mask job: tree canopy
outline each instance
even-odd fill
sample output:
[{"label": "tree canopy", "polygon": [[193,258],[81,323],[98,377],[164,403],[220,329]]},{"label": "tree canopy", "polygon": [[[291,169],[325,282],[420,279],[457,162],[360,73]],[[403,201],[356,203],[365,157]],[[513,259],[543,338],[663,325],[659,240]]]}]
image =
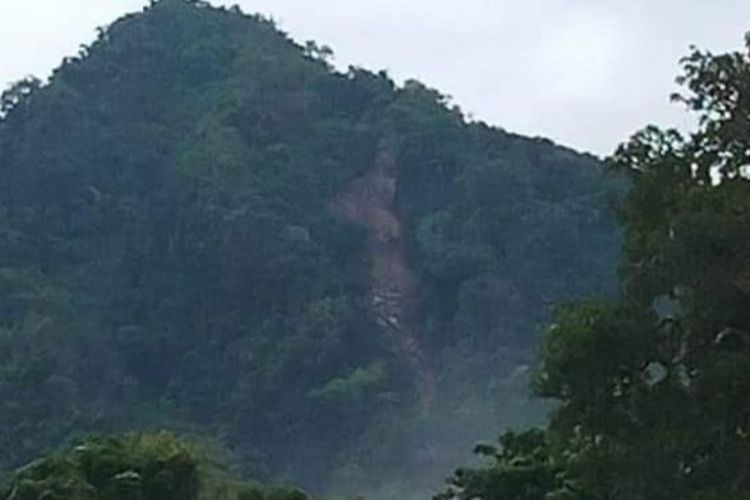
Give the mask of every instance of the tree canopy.
[{"label": "tree canopy", "polygon": [[1,497],[5,500],[37,500],[44,499],[69,500],[310,500],[302,491],[289,487],[243,483],[230,478],[217,469],[197,447],[170,434],[163,433],[135,434],[89,438],[59,452],[40,458],[15,472]]}]

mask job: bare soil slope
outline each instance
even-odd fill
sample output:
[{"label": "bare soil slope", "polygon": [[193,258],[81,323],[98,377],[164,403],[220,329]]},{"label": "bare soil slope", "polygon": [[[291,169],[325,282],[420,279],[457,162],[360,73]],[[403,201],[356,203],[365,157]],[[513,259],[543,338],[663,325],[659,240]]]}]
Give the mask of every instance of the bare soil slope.
[{"label": "bare soil slope", "polygon": [[396,164],[385,140],[380,147],[372,169],[362,176],[353,180],[334,203],[334,212],[349,220],[367,227],[370,237],[369,247],[371,262],[371,302],[379,324],[390,338],[394,347],[407,363],[415,375],[419,399],[425,409],[430,407],[435,395],[436,377],[416,330],[418,309],[417,288],[417,279],[408,263],[403,226],[394,207],[396,188],[395,174]]}]

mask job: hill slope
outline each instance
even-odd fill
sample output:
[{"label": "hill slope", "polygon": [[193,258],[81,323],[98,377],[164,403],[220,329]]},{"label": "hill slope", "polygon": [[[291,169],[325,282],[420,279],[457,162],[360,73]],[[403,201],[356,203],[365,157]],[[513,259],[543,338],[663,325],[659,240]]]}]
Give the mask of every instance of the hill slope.
[{"label": "hill slope", "polygon": [[288,475],[313,487],[324,488],[333,481],[358,487],[385,474],[404,477],[447,473],[456,460],[454,449],[465,447],[497,425],[532,418],[521,391],[524,370],[532,362],[537,328],[560,298],[612,291],[620,235],[607,210],[607,198],[618,187],[605,179],[597,161],[540,139],[523,138],[480,123],[469,123],[442,95],[414,81],[398,87],[386,75],[356,68],[337,73],[327,61],[328,52],[311,43],[300,47],[265,19],[188,0],[161,0],[143,12],[117,20],[77,57],[66,60],[47,83],[24,80],[3,95],[0,125],[0,331],[0,439],[2,467],[14,465],[76,433],[110,429],[164,427],[217,436],[236,454],[238,463],[254,474]]}]

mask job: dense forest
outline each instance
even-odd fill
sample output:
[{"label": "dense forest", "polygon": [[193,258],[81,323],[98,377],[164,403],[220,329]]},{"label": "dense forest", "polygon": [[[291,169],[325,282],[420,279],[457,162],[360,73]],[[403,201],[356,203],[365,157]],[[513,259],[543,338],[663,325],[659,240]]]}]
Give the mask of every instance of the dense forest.
[{"label": "dense forest", "polygon": [[750,179],[750,49],[717,55],[696,49],[682,60],[682,92],[672,97],[697,114],[698,129],[689,135],[648,126],[625,143],[604,163],[540,139],[528,139],[466,118],[448,98],[416,81],[396,84],[383,72],[334,68],[328,47],[294,42],[267,19],[188,0],[162,0],[101,30],[96,41],[62,64],[46,83],[29,77],[2,93],[0,116],[0,462],[4,500],[308,500],[300,489],[273,485],[290,482],[329,496],[369,493],[371,498],[426,498],[464,457],[458,450],[511,425],[529,430],[505,431],[497,444],[479,444],[475,450],[485,461],[456,470],[437,500],[744,500],[750,487],[750,307]]},{"label": "dense forest", "polygon": [[[551,423],[561,436],[598,437],[604,430],[585,427],[576,410],[592,402],[568,387],[577,380],[608,385],[623,362],[634,368],[648,358],[654,371],[672,374],[667,345],[645,342],[640,324],[659,320],[646,312],[652,298],[664,296],[684,307],[691,322],[742,329],[742,324],[724,323],[738,297],[692,286],[695,252],[711,252],[713,230],[724,249],[740,226],[714,224],[715,211],[733,213],[744,182],[737,176],[715,188],[675,166],[701,138],[675,146],[672,135],[645,134],[617,154],[620,174],[607,175],[601,161],[540,139],[525,138],[465,117],[448,97],[414,80],[397,85],[385,72],[335,68],[328,47],[294,41],[266,18],[191,0],[161,0],[100,30],[97,39],[63,62],[46,82],[27,77],[3,93],[0,110],[0,460],[5,474],[52,448],[58,452],[9,478],[9,499],[39,498],[51,483],[87,493],[60,493],[54,498],[195,498],[201,462],[191,446],[214,448],[233,474],[266,482],[291,481],[317,492],[349,494],[360,490],[387,499],[436,488],[476,441],[504,427],[543,424],[548,405],[529,400],[527,386],[544,326],[558,303],[602,296],[601,304],[560,309],[557,328],[547,335],[539,394],[563,400]],[[638,184],[625,210],[625,282],[618,288],[617,271],[623,234],[610,207],[625,196],[632,181]],[[283,498],[300,494],[222,485],[239,499]],[[186,435],[194,446],[160,433],[85,440],[85,435],[158,430]],[[620,332],[624,326],[642,336],[616,338],[638,350],[608,349],[603,331]],[[588,343],[593,335],[608,357],[591,364]],[[672,321],[664,342],[693,327]],[[182,490],[165,493],[164,478],[179,477]],[[728,269],[717,259],[711,279],[719,283]],[[614,416],[596,413],[591,422],[618,423]],[[706,363],[686,347],[685,363]],[[689,405],[689,397],[676,389],[668,395]],[[722,338],[736,343],[745,338],[732,330]],[[637,442],[657,444],[643,432]],[[707,341],[693,333],[689,345]],[[658,232],[669,225],[676,237]]]}]

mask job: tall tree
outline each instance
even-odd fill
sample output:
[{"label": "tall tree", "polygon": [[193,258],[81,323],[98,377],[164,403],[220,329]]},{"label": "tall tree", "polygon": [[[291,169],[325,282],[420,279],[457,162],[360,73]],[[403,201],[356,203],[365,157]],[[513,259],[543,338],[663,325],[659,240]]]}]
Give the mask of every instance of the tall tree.
[{"label": "tall tree", "polygon": [[[649,499],[745,499],[750,485],[750,316],[750,128],[750,37],[745,51],[716,55],[696,49],[682,60],[684,93],[672,97],[697,113],[699,129],[685,138],[679,132],[648,127],[623,144],[610,160],[614,169],[631,177],[633,187],[622,209],[625,234],[621,300],[562,306],[546,335],[539,372],[534,385],[538,395],[559,400],[544,438],[548,454],[535,463],[556,463],[567,492],[558,483],[549,488],[550,498]],[[462,482],[451,498],[496,498],[470,482]],[[499,481],[513,472],[497,465],[484,471]]]}]

